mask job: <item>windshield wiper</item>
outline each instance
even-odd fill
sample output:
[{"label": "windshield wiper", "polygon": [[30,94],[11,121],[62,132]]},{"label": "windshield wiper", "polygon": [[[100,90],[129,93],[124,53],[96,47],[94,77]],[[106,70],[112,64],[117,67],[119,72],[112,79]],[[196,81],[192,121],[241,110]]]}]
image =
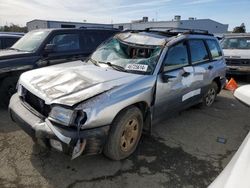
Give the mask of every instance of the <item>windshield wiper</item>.
[{"label": "windshield wiper", "polygon": [[113,64],[109,62],[104,63],[104,62],[102,63],[106,64],[114,69],[119,71],[128,72],[124,67],[114,64]]},{"label": "windshield wiper", "polygon": [[114,64],[113,64],[110,62],[106,62],[96,61],[91,58],[88,59],[95,65],[97,66],[101,66],[98,64],[104,64],[108,65],[108,66],[113,68],[114,69],[119,71],[128,72],[124,67]]},{"label": "windshield wiper", "polygon": [[97,61],[96,61],[91,58],[87,59],[92,62],[90,63],[92,63],[97,66],[99,66]]}]

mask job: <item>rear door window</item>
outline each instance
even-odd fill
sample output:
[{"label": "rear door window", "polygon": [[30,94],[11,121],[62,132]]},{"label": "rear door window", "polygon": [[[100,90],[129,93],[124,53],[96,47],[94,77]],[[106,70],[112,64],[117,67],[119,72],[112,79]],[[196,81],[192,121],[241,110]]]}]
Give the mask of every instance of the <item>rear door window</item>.
[{"label": "rear door window", "polygon": [[56,46],[55,49],[56,52],[62,52],[71,51],[80,50],[79,34],[58,34],[53,37],[49,44],[54,44]]},{"label": "rear door window", "polygon": [[3,49],[2,40],[1,38],[0,41],[0,49]]},{"label": "rear door window", "polygon": [[217,41],[215,40],[206,40],[206,42],[210,51],[213,61],[214,59],[218,59],[222,57],[222,52],[220,47]]},{"label": "rear door window", "polygon": [[197,39],[193,39],[189,41],[190,50],[191,56],[191,60],[192,64],[195,64],[204,62],[209,61],[209,56],[204,42],[202,41],[204,40]]}]

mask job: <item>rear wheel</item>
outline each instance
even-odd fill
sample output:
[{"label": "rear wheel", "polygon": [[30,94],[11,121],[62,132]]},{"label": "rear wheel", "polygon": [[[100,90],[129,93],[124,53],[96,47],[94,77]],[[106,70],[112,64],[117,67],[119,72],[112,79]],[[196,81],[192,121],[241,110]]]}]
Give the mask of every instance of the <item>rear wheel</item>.
[{"label": "rear wheel", "polygon": [[217,96],[218,90],[218,86],[216,82],[212,82],[212,83],[209,87],[206,93],[203,98],[203,105],[207,107],[210,107],[214,102]]},{"label": "rear wheel", "polygon": [[120,160],[126,158],[134,152],[137,146],[141,136],[143,124],[143,120],[141,111],[136,107],[131,107],[120,113],[114,121],[111,128],[109,136],[104,148],[104,154],[109,158],[115,160]]},{"label": "rear wheel", "polygon": [[8,77],[4,78],[1,84],[0,89],[1,90],[0,95],[1,103],[0,105],[5,108],[7,108],[9,103],[9,101],[11,97],[15,92],[16,94],[16,86],[18,79],[18,77],[12,76],[10,77]]}]

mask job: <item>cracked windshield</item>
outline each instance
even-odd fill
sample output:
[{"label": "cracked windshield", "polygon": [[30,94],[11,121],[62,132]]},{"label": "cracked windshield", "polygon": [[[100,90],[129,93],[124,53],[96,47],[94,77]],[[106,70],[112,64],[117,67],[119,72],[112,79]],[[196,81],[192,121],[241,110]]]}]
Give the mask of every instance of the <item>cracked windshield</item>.
[{"label": "cracked windshield", "polygon": [[117,38],[114,38],[103,44],[100,48],[95,51],[91,57],[92,61],[94,61],[100,63],[104,63],[110,65],[116,69],[119,67],[121,71],[136,73],[141,74],[152,74],[154,70],[161,52],[162,48],[161,46],[146,46],[128,43],[124,42]]}]

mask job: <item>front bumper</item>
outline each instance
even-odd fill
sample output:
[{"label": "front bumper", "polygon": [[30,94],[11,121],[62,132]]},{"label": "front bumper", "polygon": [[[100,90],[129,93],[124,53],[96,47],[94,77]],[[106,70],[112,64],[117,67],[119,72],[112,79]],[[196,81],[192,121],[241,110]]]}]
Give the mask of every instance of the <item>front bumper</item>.
[{"label": "front bumper", "polygon": [[237,66],[227,65],[227,74],[236,75],[250,75],[250,66]]},{"label": "front bumper", "polygon": [[73,151],[79,139],[84,145],[84,149],[82,154],[96,154],[102,152],[103,145],[105,144],[108,134],[110,126],[108,125],[96,128],[84,130],[80,130],[79,133],[76,128],[72,128],[55,125],[55,124],[47,119],[44,119],[40,117],[25,105],[22,101],[16,93],[11,99],[9,106],[9,112],[12,120],[18,124],[28,135],[32,137],[33,140],[37,140],[44,145],[51,148],[50,140],[52,139],[60,142],[62,147],[62,152],[72,156]]}]

